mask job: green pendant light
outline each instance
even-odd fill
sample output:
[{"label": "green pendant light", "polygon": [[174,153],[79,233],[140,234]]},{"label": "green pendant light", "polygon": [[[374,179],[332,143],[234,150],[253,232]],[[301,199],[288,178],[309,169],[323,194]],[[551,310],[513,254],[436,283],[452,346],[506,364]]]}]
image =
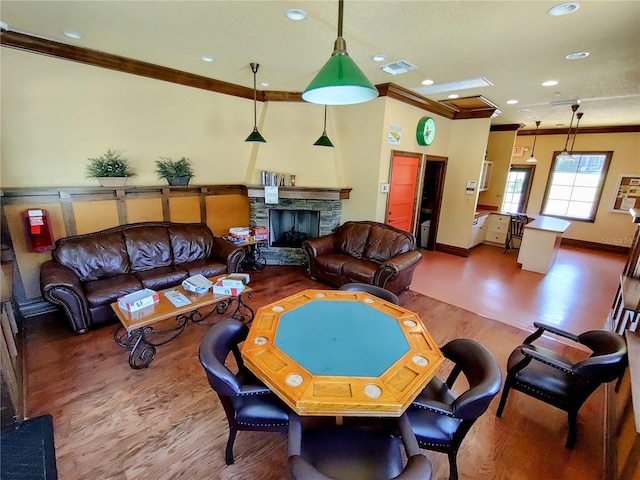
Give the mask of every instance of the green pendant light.
[{"label": "green pendant light", "polygon": [[314,146],[334,147],[333,143],[331,141],[327,135],[326,130],[327,107],[327,105],[325,105],[324,110],[324,127],[323,132],[321,136],[314,144]]},{"label": "green pendant light", "polygon": [[339,0],[338,37],[334,44],[334,50],[330,58],[302,94],[302,98],[307,102],[328,105],[346,105],[366,102],[378,98],[378,91],[347,53],[345,40],[342,36],[343,18],[343,0]]},{"label": "green pendant light", "polygon": [[257,103],[256,94],[256,75],[260,64],[254,63],[249,63],[252,70],[254,79],[254,127],[252,133],[246,138],[245,142],[256,143],[266,143],[266,141],[263,137],[259,132],[257,128],[257,110],[256,101]]}]

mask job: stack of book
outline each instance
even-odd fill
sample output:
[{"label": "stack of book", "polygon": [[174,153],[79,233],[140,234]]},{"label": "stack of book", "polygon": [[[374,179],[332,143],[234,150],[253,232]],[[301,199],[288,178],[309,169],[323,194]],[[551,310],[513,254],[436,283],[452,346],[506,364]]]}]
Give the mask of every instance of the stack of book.
[{"label": "stack of book", "polygon": [[216,281],[213,286],[213,295],[225,295],[236,296],[243,292],[247,283],[248,284],[250,280],[249,274],[241,273],[234,273],[221,278]]}]

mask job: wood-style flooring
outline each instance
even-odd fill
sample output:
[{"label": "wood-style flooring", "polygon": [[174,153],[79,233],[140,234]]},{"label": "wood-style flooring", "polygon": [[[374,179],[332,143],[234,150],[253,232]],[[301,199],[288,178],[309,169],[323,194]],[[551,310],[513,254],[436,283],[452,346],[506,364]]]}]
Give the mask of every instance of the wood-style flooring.
[{"label": "wood-style flooring", "polygon": [[[51,413],[54,420],[57,463],[60,480],[110,479],[127,480],[150,479],[197,479],[252,480],[287,479],[286,460],[286,435],[256,432],[239,432],[235,445],[235,465],[227,466],[224,461],[224,448],[228,433],[226,419],[217,397],[208,384],[197,357],[199,342],[208,329],[192,325],[176,340],[158,349],[157,357],[147,369],[133,371],[128,365],[126,352],[115,344],[112,336],[115,325],[98,329],[81,336],[73,336],[55,317],[28,320],[26,327],[28,417]],[[511,394],[502,419],[495,417],[498,397],[468,434],[458,455],[460,479],[532,480],[537,479],[603,480],[603,393],[602,388],[588,400],[579,414],[578,441],[574,450],[564,449],[567,426],[566,414],[517,392]],[[401,304],[419,314],[440,346],[455,337],[473,338],[487,347],[495,356],[503,369],[509,354],[527,334],[522,328],[488,318],[488,312],[477,314],[465,309],[411,291],[400,294]],[[306,288],[330,288],[309,279],[302,267],[274,267],[252,274],[253,295],[249,302],[253,309]],[[422,276],[429,275],[446,290],[459,290],[455,297],[459,299],[469,296],[474,291],[467,282],[446,284],[455,280],[455,276],[438,273],[432,252],[428,252],[414,282],[419,291],[431,283]],[[434,479],[448,479],[447,455],[424,451],[434,464]],[[547,341],[548,345],[557,347],[572,355],[580,353],[566,346]],[[576,295],[585,298],[588,294],[578,291]],[[457,263],[457,257],[447,255],[451,261]],[[503,305],[505,310],[512,307],[509,302]],[[441,376],[451,367],[446,364]],[[478,268],[484,275],[488,268]]]}]

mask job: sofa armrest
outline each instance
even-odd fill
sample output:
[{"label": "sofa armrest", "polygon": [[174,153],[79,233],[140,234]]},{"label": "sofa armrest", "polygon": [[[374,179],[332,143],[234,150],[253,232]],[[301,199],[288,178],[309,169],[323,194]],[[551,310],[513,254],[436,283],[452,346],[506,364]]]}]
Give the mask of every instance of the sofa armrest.
[{"label": "sofa armrest", "polygon": [[334,242],[334,234],[330,234],[324,236],[306,240],[303,242],[302,247],[305,254],[309,259],[320,256],[326,254],[335,253]]},{"label": "sofa armrest", "polygon": [[235,245],[229,241],[219,237],[214,237],[214,241],[211,256],[217,260],[227,265],[228,273],[236,273],[240,271],[240,265],[246,254],[245,248],[240,245]]},{"label": "sofa armrest", "polygon": [[61,306],[67,317],[71,328],[74,333],[81,334],[86,333],[89,328],[91,321],[91,316],[89,310],[89,306],[80,280],[72,270],[52,260],[50,260],[41,265],[40,276],[40,286],[42,295],[47,301]]},{"label": "sofa armrest", "polygon": [[396,278],[404,272],[412,272],[422,259],[422,255],[418,250],[413,250],[402,254],[398,255],[380,264],[379,268],[374,277],[374,284],[378,286],[384,287],[387,282]]}]

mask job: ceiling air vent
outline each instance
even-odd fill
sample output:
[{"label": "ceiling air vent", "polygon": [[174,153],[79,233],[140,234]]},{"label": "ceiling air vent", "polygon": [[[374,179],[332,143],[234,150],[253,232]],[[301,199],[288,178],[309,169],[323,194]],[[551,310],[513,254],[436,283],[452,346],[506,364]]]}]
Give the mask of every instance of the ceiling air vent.
[{"label": "ceiling air vent", "polygon": [[406,61],[403,60],[387,64],[381,67],[384,71],[393,75],[401,74],[417,68],[416,66],[411,64]]}]

